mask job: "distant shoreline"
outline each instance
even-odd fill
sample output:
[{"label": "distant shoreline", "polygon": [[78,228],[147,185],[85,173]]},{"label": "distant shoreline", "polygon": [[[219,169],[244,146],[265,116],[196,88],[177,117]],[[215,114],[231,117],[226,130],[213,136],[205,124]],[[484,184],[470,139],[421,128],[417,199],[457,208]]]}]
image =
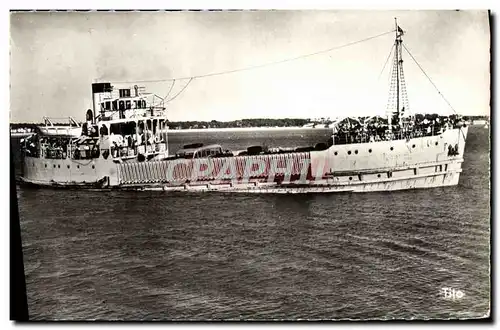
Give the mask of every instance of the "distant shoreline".
[{"label": "distant shoreline", "polygon": [[[301,126],[261,126],[239,127],[221,127],[199,128],[177,128],[178,123],[172,122],[174,126],[168,129],[168,133],[184,133],[191,132],[195,133],[206,132],[234,132],[257,131],[284,131],[288,130],[292,131],[303,130],[333,130],[333,127],[325,127],[324,128],[325,123],[316,125],[324,127]],[[40,123],[10,123],[11,133],[14,136],[26,136],[31,135],[31,132],[26,132],[25,129],[32,131],[38,126],[44,125]],[[486,119],[469,119],[465,122],[472,126],[489,125],[489,118]]]},{"label": "distant shoreline", "polygon": [[333,128],[327,128],[321,127],[323,128],[301,127],[231,127],[227,128],[206,128],[184,129],[173,129],[169,128],[168,133],[177,133],[200,132],[221,132],[242,131],[271,131],[294,130],[330,130]]}]

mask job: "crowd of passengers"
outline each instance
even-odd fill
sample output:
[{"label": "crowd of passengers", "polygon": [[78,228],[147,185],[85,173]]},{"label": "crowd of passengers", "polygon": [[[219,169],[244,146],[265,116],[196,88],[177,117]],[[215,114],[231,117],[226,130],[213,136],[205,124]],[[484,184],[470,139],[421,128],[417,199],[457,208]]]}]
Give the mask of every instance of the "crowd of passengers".
[{"label": "crowd of passengers", "polygon": [[[144,146],[144,148],[153,148],[150,146],[155,146],[155,151],[158,147],[158,144],[166,142],[163,134],[156,134],[150,130],[145,130],[144,127],[139,126],[138,128],[134,127],[132,130],[119,131],[115,132],[111,131],[108,139],[108,143],[113,157],[132,156],[137,154],[137,147]],[[106,126],[101,126],[101,136],[108,136],[108,132]]]},{"label": "crowd of passengers", "polygon": [[419,137],[436,135],[440,134],[449,129],[453,129],[459,125],[461,119],[457,116],[417,115],[414,118],[404,118],[400,124],[395,118],[392,122],[392,130],[389,129],[388,121],[380,117],[373,118],[364,123],[355,119],[347,118],[342,121],[335,126],[333,137],[329,142],[330,145],[385,141],[401,139],[409,139]]},{"label": "crowd of passengers", "polygon": [[[90,137],[83,142],[79,141],[74,145],[72,150],[68,150],[70,143],[69,138],[42,137],[35,134],[24,141],[26,155],[30,157],[40,157],[52,159],[63,159],[68,157],[68,153],[71,153],[70,157],[77,159],[95,158],[99,157],[99,144],[97,138],[97,130],[95,126],[91,126],[83,125],[84,136]],[[113,157],[129,156],[137,154],[137,147],[144,146],[145,149],[155,145],[158,149],[158,143],[165,142],[164,134],[155,134],[150,130],[146,130],[141,126],[120,132],[108,132],[107,126],[102,126],[99,133],[103,136],[108,136],[108,143],[103,150],[110,149]]]},{"label": "crowd of passengers", "polygon": [[38,147],[38,142],[34,136],[31,136],[23,140],[20,141],[25,143],[24,144],[25,148],[24,149],[27,156],[32,157],[39,157],[40,153],[40,151]]},{"label": "crowd of passengers", "polygon": [[25,140],[25,152],[28,157],[40,157],[50,159],[64,159],[68,157],[68,153],[73,159],[82,159],[97,158],[99,155],[99,148],[98,144],[91,140],[90,143],[74,146],[70,151],[70,138],[39,137],[38,135],[33,135]]}]

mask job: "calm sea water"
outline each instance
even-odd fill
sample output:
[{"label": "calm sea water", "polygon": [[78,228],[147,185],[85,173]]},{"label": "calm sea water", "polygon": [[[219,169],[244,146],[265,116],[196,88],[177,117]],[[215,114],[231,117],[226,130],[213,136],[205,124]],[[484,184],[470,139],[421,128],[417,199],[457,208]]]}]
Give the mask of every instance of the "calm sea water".
[{"label": "calm sea water", "polygon": [[[476,318],[488,315],[490,296],[489,260],[490,242],[489,130],[471,126],[460,183],[455,187],[393,192],[354,194],[259,195],[206,193],[122,192],[98,192],[17,187],[30,318],[36,320],[59,319],[71,320],[94,319],[119,320],[306,319]],[[220,143],[231,149],[243,149],[250,145],[288,146],[313,144],[328,139],[327,130],[300,130],[296,131],[209,133],[177,133],[169,135],[173,149],[190,142]],[[462,299],[445,299],[441,290],[445,287],[463,291]]]}]

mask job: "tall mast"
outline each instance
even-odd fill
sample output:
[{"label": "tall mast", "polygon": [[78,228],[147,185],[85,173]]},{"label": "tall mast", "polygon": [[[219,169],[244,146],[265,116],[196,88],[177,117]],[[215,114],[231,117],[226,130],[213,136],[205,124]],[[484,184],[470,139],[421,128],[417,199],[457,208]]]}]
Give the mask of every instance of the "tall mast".
[{"label": "tall mast", "polygon": [[389,125],[389,130],[392,130],[392,123],[393,117],[396,117],[396,124],[402,125],[402,118],[409,110],[409,106],[403,69],[402,48],[402,37],[404,33],[397,23],[397,19],[395,17],[395,42],[394,46],[395,50],[392,71],[389,94],[389,98],[387,106],[387,113]]},{"label": "tall mast", "polygon": [[399,56],[400,40],[401,42],[400,35],[398,35],[398,29],[397,18],[395,18],[395,23],[396,41],[396,46],[395,50],[396,50],[395,54],[396,58],[396,65],[397,79],[397,83],[396,85],[397,89],[396,96],[397,94],[396,111],[397,119],[399,122],[399,110],[400,112],[399,103],[399,99],[400,81],[400,77],[399,73],[400,69]]}]

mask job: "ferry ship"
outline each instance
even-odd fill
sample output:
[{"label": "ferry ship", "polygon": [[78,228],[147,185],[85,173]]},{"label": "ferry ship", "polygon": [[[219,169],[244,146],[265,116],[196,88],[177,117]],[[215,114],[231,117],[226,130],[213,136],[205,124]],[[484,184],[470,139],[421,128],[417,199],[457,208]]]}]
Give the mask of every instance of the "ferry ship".
[{"label": "ferry ship", "polygon": [[108,82],[92,83],[93,109],[87,110],[85,124],[51,130],[49,121],[23,142],[22,181],[40,186],[173,191],[218,191],[272,193],[345,192],[365,192],[453,186],[459,183],[468,128],[460,116],[414,115],[409,114],[404,78],[402,54],[403,30],[396,24],[391,89],[390,111],[386,117],[354,118],[339,119],[332,124],[332,135],[329,140],[308,148],[266,149],[255,145],[242,152],[231,152],[218,145],[193,144],[171,153],[168,144],[168,128],[164,100],[136,85],[117,88]]}]

